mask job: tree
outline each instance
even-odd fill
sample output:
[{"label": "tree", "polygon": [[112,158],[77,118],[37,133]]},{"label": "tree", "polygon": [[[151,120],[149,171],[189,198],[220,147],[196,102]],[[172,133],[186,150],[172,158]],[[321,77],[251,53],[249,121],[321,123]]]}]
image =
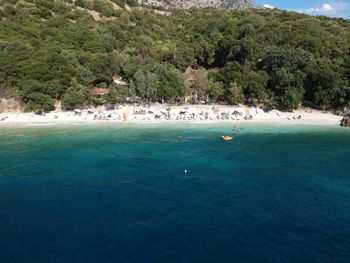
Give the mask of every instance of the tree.
[{"label": "tree", "polygon": [[228,99],[229,104],[233,105],[237,105],[244,102],[244,95],[241,87],[239,86],[234,82],[232,83],[230,83],[230,87],[229,87],[227,99]]},{"label": "tree", "polygon": [[197,70],[192,70],[191,73],[192,80],[189,88],[190,88],[191,93],[193,93],[197,94],[199,100],[206,100],[206,99],[208,95],[210,84],[208,80],[207,73],[208,72],[204,69],[201,69]]},{"label": "tree", "polygon": [[80,106],[84,104],[85,98],[80,86],[77,82],[76,79],[72,79],[70,86],[62,98],[62,108],[65,110],[74,110],[75,108]]},{"label": "tree", "polygon": [[128,86],[117,86],[115,92],[116,98],[118,102],[125,102],[127,98],[132,98],[133,96],[132,92],[131,91]]},{"label": "tree", "polygon": [[76,0],[75,3],[76,5],[81,7],[84,8],[85,8],[85,1],[83,0]]},{"label": "tree", "polygon": [[267,90],[267,85],[269,77],[266,72],[262,71],[257,71],[259,72],[250,72],[248,79],[246,83],[246,87],[244,88],[246,96],[246,97],[252,100],[257,100],[257,102],[266,102],[269,98],[271,96],[271,92]]},{"label": "tree", "polygon": [[178,97],[184,97],[186,88],[184,82],[183,74],[177,69],[167,64],[161,63],[157,63],[154,68],[154,72],[157,77],[157,97],[159,100],[172,101]]},{"label": "tree", "polygon": [[137,92],[141,98],[149,103],[155,100],[158,82],[157,77],[154,73],[148,72],[144,72],[140,69],[135,73],[134,78],[134,82]]},{"label": "tree", "polygon": [[309,73],[306,80],[305,79],[305,84],[308,88],[306,95],[307,99],[311,100],[322,107],[327,109],[334,108],[342,108],[348,104],[350,100],[349,86],[348,88],[347,84],[347,80],[343,79],[341,75],[342,70],[338,66],[332,65],[331,61],[319,61],[319,66],[312,69]]},{"label": "tree", "polygon": [[86,58],[88,59],[84,66],[90,70],[92,72],[96,79],[95,83],[104,82],[111,83],[112,79],[113,71],[116,67],[115,61],[111,58],[113,57],[107,54],[99,53],[98,53]]},{"label": "tree", "polygon": [[32,92],[25,97],[26,107],[25,106],[25,111],[33,111],[40,110],[46,112],[53,110],[55,108],[52,99],[48,95],[38,92]]},{"label": "tree", "polygon": [[209,96],[211,100],[215,102],[224,95],[225,90],[224,89],[224,84],[221,82],[215,82],[211,80],[209,82]]},{"label": "tree", "polygon": [[[30,48],[26,45],[20,42],[16,41],[17,42],[0,42],[0,77],[2,81],[3,85],[3,91],[5,91],[8,85],[12,83],[15,79],[18,79],[22,68],[22,64],[30,55]],[[1,92],[1,86],[0,89]]]},{"label": "tree", "polygon": [[158,81],[157,76],[156,74],[150,72],[146,72],[146,84],[145,82],[146,88],[145,93],[145,97],[148,103],[152,102],[155,100],[157,92]]},{"label": "tree", "polygon": [[130,6],[137,6],[138,5],[138,1],[136,0],[126,0],[126,3]]},{"label": "tree", "polygon": [[280,106],[282,109],[289,110],[297,109],[301,101],[303,95],[300,91],[300,90],[293,88],[291,88],[286,90],[283,96],[281,96],[280,101]]},{"label": "tree", "polygon": [[39,81],[31,79],[24,79],[20,81],[19,80],[18,84],[20,91],[20,95],[22,100],[26,105],[25,110],[28,111],[33,111],[38,110],[49,111],[54,109],[54,106],[51,97],[44,93],[47,93],[45,84]]}]

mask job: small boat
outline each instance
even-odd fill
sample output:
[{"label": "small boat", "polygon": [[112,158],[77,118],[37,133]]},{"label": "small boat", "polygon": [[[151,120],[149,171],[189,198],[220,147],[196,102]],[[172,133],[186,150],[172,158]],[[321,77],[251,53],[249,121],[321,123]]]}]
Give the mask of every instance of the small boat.
[{"label": "small boat", "polygon": [[232,141],[233,139],[233,137],[229,136],[224,136],[226,135],[220,137],[225,141]]}]

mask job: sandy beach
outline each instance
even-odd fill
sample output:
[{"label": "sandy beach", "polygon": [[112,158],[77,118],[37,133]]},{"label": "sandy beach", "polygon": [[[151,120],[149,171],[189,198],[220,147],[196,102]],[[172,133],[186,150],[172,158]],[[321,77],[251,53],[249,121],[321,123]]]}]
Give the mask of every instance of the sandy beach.
[{"label": "sandy beach", "polygon": [[194,105],[172,106],[161,105],[139,106],[125,105],[127,106],[119,106],[108,110],[103,106],[87,109],[72,111],[55,111],[39,115],[33,113],[11,112],[0,113],[0,126],[10,125],[33,124],[64,124],[83,123],[90,124],[111,122],[120,123],[136,123],[140,122],[145,123],[169,123],[186,122],[217,123],[225,122],[234,123],[261,123],[300,124],[325,125],[339,125],[342,116],[337,116],[329,112],[324,112],[312,109],[304,108],[296,110],[292,112],[282,112],[277,110],[265,111],[259,108],[242,106],[208,105]]}]

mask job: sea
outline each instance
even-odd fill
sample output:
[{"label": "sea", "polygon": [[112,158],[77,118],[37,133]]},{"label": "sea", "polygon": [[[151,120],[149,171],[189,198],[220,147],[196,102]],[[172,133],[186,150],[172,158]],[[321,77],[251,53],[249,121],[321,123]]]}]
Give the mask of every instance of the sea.
[{"label": "sea", "polygon": [[[284,125],[182,124],[106,124],[94,125],[37,125],[14,127],[0,127],[0,263],[72,262],[77,263],[102,262],[285,262],[350,262],[350,129],[332,126]],[[229,135],[235,138],[231,141],[222,141],[221,135]]]}]

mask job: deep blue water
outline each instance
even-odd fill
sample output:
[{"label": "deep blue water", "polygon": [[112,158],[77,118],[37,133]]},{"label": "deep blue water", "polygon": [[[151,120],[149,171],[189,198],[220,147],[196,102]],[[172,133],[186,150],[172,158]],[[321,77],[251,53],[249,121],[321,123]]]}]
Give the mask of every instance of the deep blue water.
[{"label": "deep blue water", "polygon": [[231,132],[232,126],[153,126],[137,127],[129,126],[94,126],[22,128],[0,128],[0,262],[76,262],[310,262],[350,262],[350,129],[334,127],[282,126],[245,126],[243,131],[235,133],[235,141],[225,142],[219,139],[220,135]]}]

